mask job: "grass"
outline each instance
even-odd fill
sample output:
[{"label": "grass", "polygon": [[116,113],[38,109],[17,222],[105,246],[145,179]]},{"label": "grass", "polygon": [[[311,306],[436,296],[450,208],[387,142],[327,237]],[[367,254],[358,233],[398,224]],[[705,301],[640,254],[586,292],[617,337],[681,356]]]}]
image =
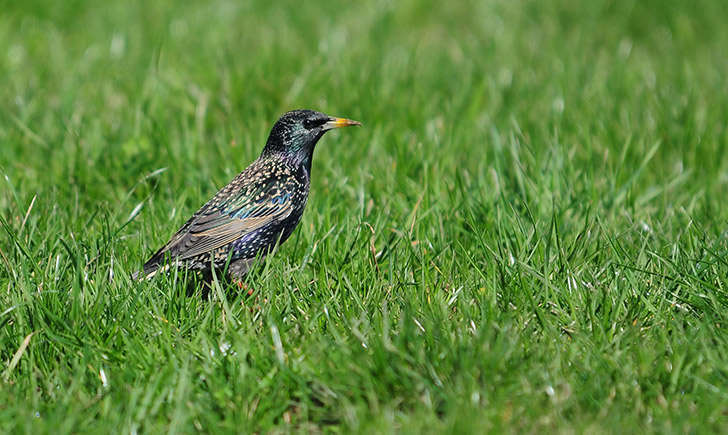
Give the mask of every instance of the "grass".
[{"label": "grass", "polygon": [[[728,429],[728,207],[728,101],[726,97],[728,8],[720,1],[545,1],[300,3],[296,2],[44,2],[3,2],[0,23],[0,351],[0,431],[33,433],[242,431],[423,432],[716,432]],[[136,284],[127,277],[205,200],[256,157],[274,120],[284,111],[301,106],[363,121],[364,128],[331,133],[319,144],[314,161],[312,192],[301,226],[275,256],[256,268],[249,281],[257,294],[249,298],[221,281],[209,299],[185,296],[186,277],[179,273]]]}]

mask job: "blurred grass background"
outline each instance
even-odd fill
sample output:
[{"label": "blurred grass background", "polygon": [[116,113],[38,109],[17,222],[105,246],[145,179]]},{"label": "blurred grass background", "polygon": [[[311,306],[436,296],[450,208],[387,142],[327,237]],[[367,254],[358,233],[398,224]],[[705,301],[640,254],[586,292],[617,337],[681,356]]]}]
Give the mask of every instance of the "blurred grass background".
[{"label": "blurred grass background", "polygon": [[[0,1],[0,262],[0,428],[3,432],[180,431],[402,431],[406,432],[571,431],[719,431],[727,428],[728,213],[724,205],[728,186],[727,128],[728,4],[718,1],[597,1],[366,2],[94,2]],[[329,134],[317,147],[309,207],[295,236],[250,279],[256,295],[249,299],[224,283],[209,301],[186,296],[183,276],[132,284],[127,277],[202,203],[257,156],[276,117],[293,108],[310,108],[363,121],[363,129]]]}]

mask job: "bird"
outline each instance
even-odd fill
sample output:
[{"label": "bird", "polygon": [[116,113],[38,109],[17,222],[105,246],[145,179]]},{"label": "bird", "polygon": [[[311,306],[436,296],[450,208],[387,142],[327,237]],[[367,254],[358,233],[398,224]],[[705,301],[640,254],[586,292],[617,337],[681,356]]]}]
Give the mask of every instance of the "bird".
[{"label": "bird", "polygon": [[222,188],[181,226],[168,242],[153,254],[140,270],[131,275],[134,280],[148,279],[175,266],[210,274],[212,269],[220,270],[227,266],[227,273],[242,288],[242,281],[254,262],[263,258],[277,246],[288,239],[300,221],[306,205],[311,185],[311,166],[315,146],[325,133],[333,129],[350,126],[360,126],[361,122],[339,117],[333,117],[314,110],[301,109],[286,112],[275,122],[260,156]]}]

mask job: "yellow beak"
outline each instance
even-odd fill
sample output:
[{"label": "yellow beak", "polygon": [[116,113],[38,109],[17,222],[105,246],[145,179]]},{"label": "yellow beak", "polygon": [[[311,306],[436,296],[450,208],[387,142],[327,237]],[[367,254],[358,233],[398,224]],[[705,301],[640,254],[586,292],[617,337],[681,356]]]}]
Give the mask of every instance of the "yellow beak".
[{"label": "yellow beak", "polygon": [[324,124],[324,129],[326,130],[350,126],[358,126],[362,125],[360,122],[344,118],[340,118],[332,117],[329,121]]}]

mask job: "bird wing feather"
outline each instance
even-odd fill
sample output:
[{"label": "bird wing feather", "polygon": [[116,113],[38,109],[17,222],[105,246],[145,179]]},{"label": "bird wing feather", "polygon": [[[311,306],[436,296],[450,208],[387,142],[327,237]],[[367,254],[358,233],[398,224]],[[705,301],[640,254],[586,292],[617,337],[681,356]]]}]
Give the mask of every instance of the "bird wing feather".
[{"label": "bird wing feather", "polygon": [[243,188],[237,193],[231,194],[223,189],[210,201],[201,208],[171,239],[168,243],[153,256],[153,260],[161,260],[167,252],[174,258],[178,260],[190,259],[204,253],[216,250],[238,239],[275,221],[282,221],[293,212],[293,204],[280,180],[275,178],[256,182],[255,188]]}]

